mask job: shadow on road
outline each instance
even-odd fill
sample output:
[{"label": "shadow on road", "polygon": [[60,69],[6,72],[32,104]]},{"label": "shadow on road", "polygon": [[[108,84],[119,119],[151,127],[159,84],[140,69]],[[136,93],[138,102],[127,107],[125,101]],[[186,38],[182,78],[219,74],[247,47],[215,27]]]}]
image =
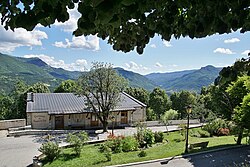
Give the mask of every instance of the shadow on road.
[{"label": "shadow on road", "polygon": [[[208,167],[217,166],[219,167],[224,166],[222,167],[228,166],[226,167],[231,167],[238,166],[236,167],[242,166],[246,166],[250,164],[250,146],[242,146],[242,147],[227,149],[219,151],[215,151],[208,153],[203,153],[195,155],[187,156],[189,155],[183,155],[183,158],[187,160],[195,167]],[[233,146],[231,145],[221,145],[223,146],[219,146],[211,147],[205,150],[215,150],[219,148],[224,147]],[[195,152],[195,151],[196,150],[192,151]]]}]

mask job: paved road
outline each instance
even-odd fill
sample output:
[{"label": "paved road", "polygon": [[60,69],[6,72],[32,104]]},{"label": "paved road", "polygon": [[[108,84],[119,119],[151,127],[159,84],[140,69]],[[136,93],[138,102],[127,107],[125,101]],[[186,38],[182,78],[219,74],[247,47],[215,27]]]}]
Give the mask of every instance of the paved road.
[{"label": "paved road", "polygon": [[239,167],[244,165],[242,164],[250,164],[250,146],[246,146],[244,147],[236,148],[219,151],[207,153],[205,153],[189,156],[182,158],[172,158],[165,160],[164,160],[157,162],[142,164],[135,165],[131,165],[129,166],[140,167],[191,167]]},{"label": "paved road", "polygon": [[40,148],[41,143],[35,141],[37,137],[31,136],[22,136],[20,137],[4,137],[0,138],[0,167],[25,167],[31,164],[32,162],[33,156],[38,155],[40,154],[38,150],[39,146]]},{"label": "paved road", "polygon": [[[0,131],[0,167],[25,167],[31,164],[32,160],[35,155],[39,155],[40,153],[38,149],[44,141],[41,140],[41,136],[34,136],[30,135],[17,137],[6,137],[6,131]],[[136,128],[132,127],[127,127],[129,128],[121,129],[115,129],[115,135],[126,135],[124,136],[132,135],[136,132]],[[162,127],[148,127],[154,131],[166,131],[166,127],[164,126],[160,126]],[[168,130],[170,131],[177,130],[179,126],[168,126]],[[98,135],[98,139],[106,139],[108,134],[104,134],[100,134]],[[201,126],[199,125],[192,125],[195,126]],[[66,143],[61,143],[61,145],[65,144]]]}]

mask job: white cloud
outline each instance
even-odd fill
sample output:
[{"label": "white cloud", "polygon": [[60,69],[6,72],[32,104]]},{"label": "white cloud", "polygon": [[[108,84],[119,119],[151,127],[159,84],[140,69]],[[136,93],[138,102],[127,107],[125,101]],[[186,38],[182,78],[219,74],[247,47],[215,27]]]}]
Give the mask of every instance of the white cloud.
[{"label": "white cloud", "polygon": [[177,67],[179,66],[175,64],[171,64],[173,65],[170,65],[170,67]]},{"label": "white cloud", "polygon": [[246,50],[241,53],[243,55],[248,55],[250,52],[250,50]]},{"label": "white cloud", "polygon": [[136,70],[140,69],[139,68],[138,64],[132,61],[128,62],[130,63],[125,63],[125,65],[126,65],[128,69]]},{"label": "white cloud", "polygon": [[239,42],[241,41],[237,38],[230,38],[232,39],[228,39],[224,40],[224,43],[234,43]]},{"label": "white cloud", "polygon": [[223,48],[218,48],[213,51],[215,53],[230,54],[236,54],[229,49]]},{"label": "white cloud", "polygon": [[61,22],[56,21],[54,25],[57,27],[59,27],[63,30],[61,31],[68,32],[72,32],[77,29],[77,21],[80,16],[80,14],[77,9],[77,7],[76,5],[74,9],[68,9],[69,15],[69,20],[63,23]]},{"label": "white cloud", "polygon": [[142,65],[138,65],[138,64],[132,61],[128,62],[130,63],[125,63],[127,69],[137,71],[141,71],[148,70],[148,68]]},{"label": "white cloud", "polygon": [[100,50],[99,42],[99,38],[95,35],[96,36],[91,35],[90,36],[84,37],[85,36],[76,37],[72,37],[72,41],[69,41],[69,39],[65,39],[65,43],[61,41],[60,42],[56,41],[53,45],[57,47],[63,48],[67,48],[82,49],[86,49],[93,50],[95,51]]},{"label": "white cloud", "polygon": [[8,30],[6,31],[1,25],[0,28],[0,52],[10,53],[10,52],[14,51],[17,47],[26,46],[32,48],[32,46],[42,46],[42,39],[48,39],[48,37],[46,33],[40,30],[28,31],[24,29],[20,28],[15,29],[15,31]]},{"label": "white cloud", "polygon": [[159,67],[160,68],[164,66],[158,62],[155,64],[155,67]]},{"label": "white cloud", "polygon": [[156,48],[156,44],[151,44],[150,47],[152,48]]},{"label": "white cloud", "polygon": [[22,57],[27,58],[31,58],[36,57],[40,59],[52,67],[57,68],[62,68],[66,70],[73,71],[86,71],[86,66],[88,65],[87,61],[83,59],[79,59],[77,60],[73,63],[68,64],[66,63],[62,60],[56,60],[54,59],[56,58],[52,57],[42,54],[38,55],[34,55],[30,54],[32,55],[25,55]]},{"label": "white cloud", "polygon": [[163,44],[167,47],[172,47],[171,43],[169,41],[163,40]]}]

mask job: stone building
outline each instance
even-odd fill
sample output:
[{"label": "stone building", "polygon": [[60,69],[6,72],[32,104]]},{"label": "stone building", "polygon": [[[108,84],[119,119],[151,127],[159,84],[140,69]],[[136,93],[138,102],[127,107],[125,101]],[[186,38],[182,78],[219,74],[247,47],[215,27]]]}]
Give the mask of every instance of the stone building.
[{"label": "stone building", "polygon": [[[28,93],[27,98],[27,106],[26,110],[27,116],[27,124],[36,129],[81,129],[100,128],[102,125],[96,116],[86,104],[86,98],[76,95],[72,93]],[[119,127],[124,126],[130,126],[137,122],[146,120],[146,105],[124,92],[120,93],[120,100],[117,105],[111,113],[113,117],[114,125]]]}]

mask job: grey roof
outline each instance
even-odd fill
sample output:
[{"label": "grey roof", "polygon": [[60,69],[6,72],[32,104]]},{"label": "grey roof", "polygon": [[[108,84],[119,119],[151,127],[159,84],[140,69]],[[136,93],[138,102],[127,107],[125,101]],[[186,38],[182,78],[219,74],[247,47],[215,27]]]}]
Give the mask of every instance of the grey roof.
[{"label": "grey roof", "polygon": [[[27,98],[27,105],[26,112],[48,112],[48,114],[65,114],[91,112],[91,110],[87,110],[86,99],[85,97],[79,96],[72,93],[28,93]],[[135,110],[137,108],[146,107],[146,105],[132,97],[124,92],[119,94],[121,95],[120,100],[117,105],[113,111]]]}]

